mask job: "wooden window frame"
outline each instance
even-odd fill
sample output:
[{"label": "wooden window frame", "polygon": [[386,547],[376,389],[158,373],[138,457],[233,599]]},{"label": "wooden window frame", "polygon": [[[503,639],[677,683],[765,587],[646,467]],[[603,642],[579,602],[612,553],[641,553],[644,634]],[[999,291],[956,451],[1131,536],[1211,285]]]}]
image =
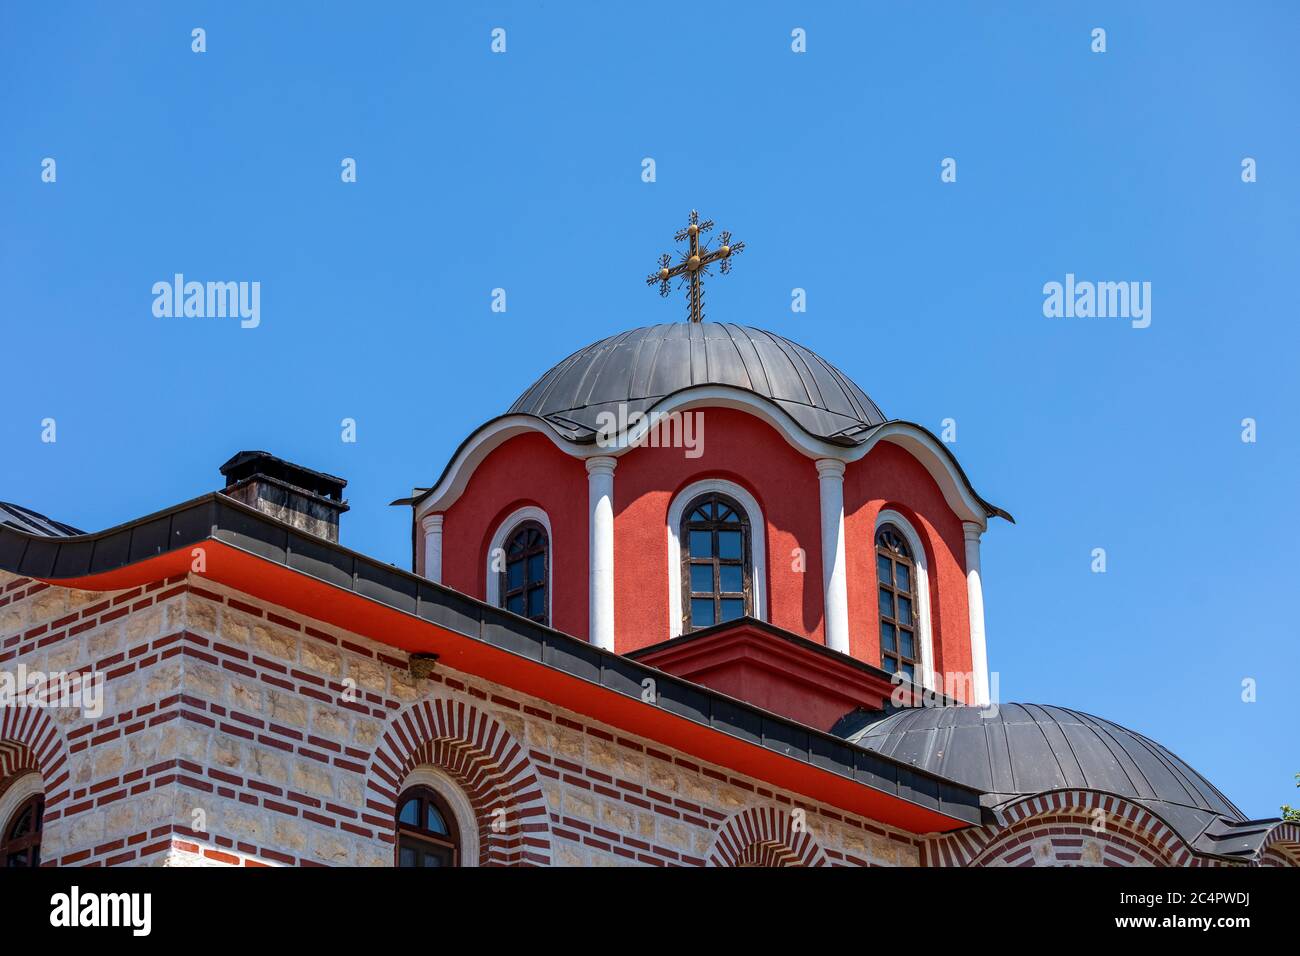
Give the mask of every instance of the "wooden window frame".
[{"label": "wooden window frame", "polygon": [[[922,681],[920,614],[920,602],[917,590],[917,562],[905,533],[892,523],[884,523],[876,530],[875,541],[877,591],[876,606],[879,619],[879,640],[881,668],[890,673],[906,674],[901,667],[904,663],[912,666],[912,683],[920,685]],[[911,624],[903,624],[898,614],[899,597],[907,598],[912,604]],[[908,568],[909,590],[903,591],[897,585],[897,567],[901,565]],[[885,615],[880,608],[880,591],[890,591],[893,615]],[[882,555],[891,562],[890,581],[886,583],[880,579],[880,561]],[[901,634],[905,631],[911,634],[913,657],[903,656]],[[893,625],[895,647],[892,651],[885,648],[884,629],[885,624]],[[898,549],[889,546],[885,541],[887,535],[897,540]],[[896,663],[891,667],[886,658],[893,658]]]},{"label": "wooden window frame", "polygon": [[[505,557],[503,569],[499,574],[498,600],[501,608],[508,609],[509,598],[518,595],[523,595],[523,617],[546,626],[550,626],[551,572],[549,536],[545,527],[538,521],[530,519],[522,522],[513,528],[506,537],[503,546]],[[515,588],[509,588],[509,568],[512,562],[510,555],[514,543],[519,535],[535,530],[541,543],[525,549],[523,555],[517,559],[524,564],[523,585]],[[528,559],[539,553],[543,556],[543,574],[540,583],[530,583],[527,576]],[[542,610],[540,617],[527,614],[529,593],[540,587],[543,593]]]},{"label": "wooden window frame", "polygon": [[[432,787],[421,784],[403,790],[397,802],[394,815],[396,830],[394,857],[395,866],[401,867],[401,852],[404,838],[417,846],[431,844],[451,853],[452,867],[459,867],[461,859],[461,844],[458,821],[448,801]],[[412,799],[421,799],[418,817],[422,822],[426,819],[425,803],[432,803],[448,827],[449,836],[438,834],[422,826],[413,826],[403,823],[400,818],[402,809]]]},{"label": "wooden window frame", "polygon": [[[27,867],[38,867],[40,863],[40,850],[43,834],[44,793],[35,793],[23,800],[3,823],[4,830],[0,832],[0,867],[9,868],[10,855],[27,850],[32,858]],[[34,808],[34,826],[28,833],[16,838],[11,836],[11,832],[28,808]]]},{"label": "wooden window frame", "polygon": [[[748,513],[737,500],[724,492],[710,491],[697,496],[691,500],[683,511],[679,534],[681,560],[682,634],[688,634],[723,622],[721,616],[722,600],[743,599],[743,616],[754,617],[752,545],[752,530]],[[721,530],[739,530],[741,534],[741,559],[724,559],[719,556],[717,533]],[[702,521],[691,521],[692,515],[705,504],[720,504],[731,510],[739,519],[739,524],[714,518]],[[712,536],[712,557],[707,559],[692,557],[690,545],[690,531],[709,531]],[[721,591],[720,568],[725,565],[742,567],[742,591]],[[692,589],[691,568],[696,565],[712,567],[713,592],[697,592]],[[692,621],[693,600],[712,598],[714,609],[713,623],[695,626]]]}]

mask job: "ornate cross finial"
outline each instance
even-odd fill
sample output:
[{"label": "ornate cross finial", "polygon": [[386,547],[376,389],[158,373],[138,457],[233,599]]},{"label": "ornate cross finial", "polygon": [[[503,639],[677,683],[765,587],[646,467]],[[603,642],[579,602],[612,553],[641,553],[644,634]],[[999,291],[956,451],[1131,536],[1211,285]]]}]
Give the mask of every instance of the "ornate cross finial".
[{"label": "ornate cross finial", "polygon": [[678,264],[670,266],[671,256],[665,252],[660,259],[660,269],[647,277],[647,285],[659,284],[661,296],[668,296],[670,280],[679,276],[685,276],[688,283],[689,321],[701,322],[703,318],[703,291],[701,277],[709,274],[707,266],[720,261],[722,274],[728,274],[731,266],[730,258],[744,249],[744,242],[732,244],[730,232],[725,230],[720,233],[720,247],[714,250],[709,250],[706,243],[701,243],[701,234],[710,231],[714,225],[712,219],[700,224],[698,211],[691,210],[688,227],[675,234],[675,241],[689,240],[689,245]]}]

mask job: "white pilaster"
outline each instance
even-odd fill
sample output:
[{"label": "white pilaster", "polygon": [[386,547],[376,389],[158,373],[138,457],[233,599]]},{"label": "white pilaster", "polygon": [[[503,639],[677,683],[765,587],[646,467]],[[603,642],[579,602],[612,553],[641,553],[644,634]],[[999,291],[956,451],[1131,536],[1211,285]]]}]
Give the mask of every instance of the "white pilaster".
[{"label": "white pilaster", "polygon": [[963,522],[967,576],[973,680],[976,706],[989,706],[990,698],[980,560],[980,538],[983,528],[978,522]]},{"label": "white pilaster", "polygon": [[850,651],[849,640],[843,494],[844,463],[833,459],[816,460],[820,489],[820,506],[826,642],[831,649],[846,654]]},{"label": "white pilaster", "polygon": [[442,583],[442,545],[444,516],[440,514],[427,514],[421,519],[420,526],[423,533],[423,576],[435,582]]},{"label": "white pilaster", "polygon": [[589,494],[589,598],[590,602],[589,635],[590,642],[607,650],[614,650],[614,531],[613,508],[615,457],[597,456],[586,460]]}]

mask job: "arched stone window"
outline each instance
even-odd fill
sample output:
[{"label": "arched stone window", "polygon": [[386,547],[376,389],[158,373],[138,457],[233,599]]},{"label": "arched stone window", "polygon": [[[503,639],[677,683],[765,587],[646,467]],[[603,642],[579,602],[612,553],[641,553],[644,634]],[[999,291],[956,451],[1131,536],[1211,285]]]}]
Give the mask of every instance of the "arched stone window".
[{"label": "arched stone window", "polygon": [[44,806],[44,795],[38,792],[26,797],[3,822],[4,829],[0,833],[0,865],[6,868],[17,868],[36,867],[40,865],[40,852]]},{"label": "arched stone window", "polygon": [[900,672],[915,684],[923,683],[918,675],[921,670],[921,647],[918,635],[917,581],[916,565],[911,548],[902,532],[892,524],[884,524],[877,530],[876,539],[881,666],[888,673]]},{"label": "arched stone window", "polygon": [[548,582],[549,578],[549,539],[544,527],[536,521],[528,521],[514,528],[505,545],[504,565],[499,586],[500,605],[510,611],[545,625],[549,624]]},{"label": "arched stone window", "polygon": [[748,515],[735,499],[720,492],[709,492],[692,500],[684,510],[681,525],[681,573],[683,600],[683,634],[754,613],[751,529]]},{"label": "arched stone window", "polygon": [[431,787],[420,785],[407,789],[398,800],[396,817],[397,833],[396,863],[398,867],[454,867],[460,865],[461,845],[456,817],[446,800]]},{"label": "arched stone window", "polygon": [[486,601],[547,626],[551,626],[553,597],[552,564],[553,537],[549,517],[541,508],[529,505],[517,509],[498,524],[490,540],[486,572]]}]

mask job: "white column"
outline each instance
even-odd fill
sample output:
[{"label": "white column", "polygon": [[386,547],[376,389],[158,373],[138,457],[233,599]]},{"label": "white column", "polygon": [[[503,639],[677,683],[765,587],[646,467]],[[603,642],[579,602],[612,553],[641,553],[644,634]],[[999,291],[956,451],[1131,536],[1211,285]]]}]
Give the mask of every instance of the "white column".
[{"label": "white column", "polygon": [[432,581],[441,583],[442,575],[442,545],[444,516],[440,514],[427,514],[421,519],[420,524],[423,534],[423,576]]},{"label": "white column", "polygon": [[589,495],[589,595],[590,606],[589,629],[589,641],[599,647],[612,651],[614,647],[614,549],[613,484],[616,459],[605,455],[586,459]]},{"label": "white column", "polygon": [[833,459],[821,459],[815,462],[819,476],[822,555],[825,613],[826,644],[833,650],[846,654],[850,653],[847,605],[847,577],[845,547],[843,488],[844,463]]},{"label": "white column", "polygon": [[989,706],[989,677],[987,659],[980,559],[980,538],[983,528],[978,522],[963,522],[967,576],[973,680],[976,706]]}]

